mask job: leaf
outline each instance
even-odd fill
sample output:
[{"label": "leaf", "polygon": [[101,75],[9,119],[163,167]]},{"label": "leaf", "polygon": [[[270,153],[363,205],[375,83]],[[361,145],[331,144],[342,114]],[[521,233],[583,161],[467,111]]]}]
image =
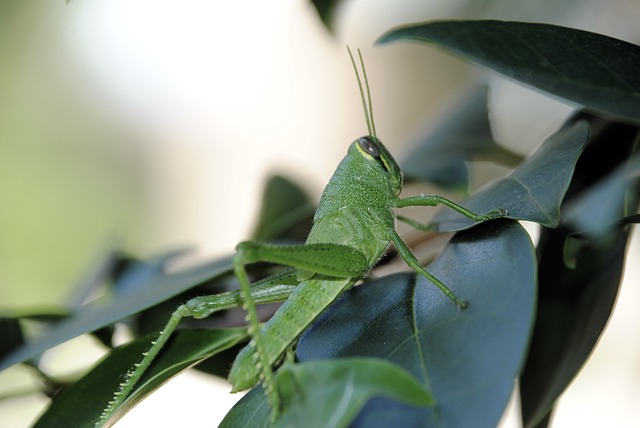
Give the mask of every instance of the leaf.
[{"label": "leaf", "polygon": [[[548,227],[558,226],[560,219],[560,206],[571,179],[575,165],[582,150],[589,138],[589,124],[585,121],[577,121],[562,128],[543,143],[538,150],[507,177],[490,185],[463,202],[464,207],[481,214],[500,208],[507,210],[507,218],[533,221]],[[470,227],[476,223],[452,210],[442,210],[432,219],[438,231],[455,231]]]},{"label": "leaf", "polygon": [[443,21],[417,24],[392,30],[381,37],[377,43],[386,43],[399,40],[412,40],[420,42],[433,43],[466,59],[487,67],[506,76],[586,107],[600,113],[636,123],[640,122],[640,46],[603,35],[575,29],[546,24],[494,21]]},{"label": "leaf", "polygon": [[72,317],[55,326],[42,337],[30,343],[11,354],[0,362],[0,370],[17,363],[31,358],[49,349],[75,337],[101,328],[154,305],[186,290],[207,280],[226,273],[231,269],[227,259],[205,264],[176,273],[156,276],[129,293],[121,294],[106,305],[92,304],[84,306]]},{"label": "leaf", "polygon": [[80,280],[73,288],[72,293],[67,300],[66,305],[72,312],[80,307],[89,299],[91,295],[98,293],[103,285],[107,282],[109,278],[114,276],[124,261],[123,255],[110,247],[101,251]]},{"label": "leaf", "polygon": [[[115,349],[84,377],[55,396],[49,408],[36,423],[35,427],[51,427],[55,426],[76,427],[93,426],[117,389],[124,373],[141,360],[143,352],[149,349],[150,343],[156,336],[148,336]],[[133,392],[110,421],[113,424],[129,410],[156,389],[176,375],[201,361],[238,343],[246,338],[246,330],[242,328],[223,330],[180,330],[173,335],[168,344],[145,374]]]},{"label": "leaf", "polygon": [[246,427],[257,428],[267,428],[271,426],[270,421],[270,408],[263,388],[261,386],[253,388],[237,402],[225,417],[217,428],[242,428]]},{"label": "leaf", "polygon": [[329,31],[332,31],[335,18],[335,14],[338,7],[342,0],[311,0],[312,5],[314,6],[321,20],[325,26]]},{"label": "leaf", "polygon": [[382,358],[401,366],[432,391],[436,401],[435,409],[418,409],[379,398],[372,399],[365,407],[353,426],[381,427],[396,426],[495,426],[503,413],[524,357],[532,324],[536,289],[536,262],[529,237],[519,224],[506,220],[496,220],[456,234],[429,270],[452,289],[460,297],[469,301],[468,309],[461,311],[427,280],[409,273],[392,275],[353,288],[326,311],[302,337],[297,348],[297,355],[300,361],[358,356]]},{"label": "leaf", "polygon": [[0,358],[4,357],[20,346],[24,343],[24,336],[18,319],[1,317],[0,320],[0,336],[2,340],[0,348]]},{"label": "leaf", "polygon": [[[521,402],[523,423],[524,427],[531,427],[548,418],[558,398],[583,366],[602,333],[610,316],[620,284],[628,237],[628,229],[618,227],[608,234],[597,238],[581,235],[579,245],[574,247],[571,264],[567,265],[564,259],[566,248],[573,245],[574,229],[562,224],[557,230],[542,229],[537,250],[539,262],[539,291],[537,316],[527,362],[520,381]],[[636,143],[637,127],[585,116],[592,124],[593,136],[576,165],[574,176],[566,196],[564,205],[569,207],[584,194],[594,188],[621,165],[625,164]],[[627,208],[622,200],[609,208],[615,217],[622,218],[627,209],[637,210],[637,192]],[[591,215],[588,209],[582,212],[583,217]]]},{"label": "leaf", "polygon": [[178,249],[163,253],[148,260],[140,260],[130,257],[121,256],[119,271],[114,273],[114,289],[117,294],[128,293],[139,287],[143,287],[151,281],[156,279],[166,271],[168,263],[175,261],[178,257],[187,253],[189,249]]},{"label": "leaf", "polygon": [[624,205],[627,192],[636,186],[640,175],[640,155],[636,155],[625,164],[619,167],[602,180],[579,195],[568,204],[565,210],[565,218],[567,223],[577,230],[585,233],[593,239],[603,237],[618,227],[617,222],[630,213],[621,212],[620,207]]},{"label": "leaf", "polygon": [[411,405],[423,407],[433,405],[433,397],[426,389],[404,370],[397,366],[383,360],[368,358],[349,358],[333,360],[319,360],[298,364],[285,365],[277,372],[277,387],[283,402],[283,411],[275,426],[280,427],[348,427],[368,400],[375,396],[384,397]]},{"label": "leaf", "polygon": [[467,193],[469,182],[469,173],[466,162],[474,159],[483,158],[511,163],[522,159],[496,144],[492,137],[488,116],[487,101],[487,89],[485,85],[473,91],[449,113],[447,119],[431,133],[423,137],[421,143],[410,152],[401,163],[403,173],[406,177],[431,182],[442,187]]},{"label": "leaf", "polygon": [[[312,361],[298,364],[289,364],[280,368],[276,375],[276,384],[283,403],[283,410],[274,427],[347,427],[358,414],[367,401],[375,396],[385,397],[415,406],[429,406],[433,404],[433,398],[427,390],[403,369],[383,360],[368,358],[347,358],[340,359]],[[234,406],[221,423],[220,428],[269,426],[269,408],[262,386],[257,385]]]},{"label": "leaf", "polygon": [[261,208],[256,227],[252,235],[252,240],[259,242],[266,242],[281,239],[295,239],[304,240],[311,226],[315,209],[309,198],[300,187],[291,181],[281,176],[275,175],[268,180],[264,191]]},{"label": "leaf", "polygon": [[565,266],[561,253],[567,234],[565,227],[554,230],[545,230],[540,237],[539,252],[545,256],[540,261],[539,277],[540,287],[539,308],[529,356],[520,384],[523,423],[525,427],[533,427],[550,412],[555,402],[583,366],[601,334],[611,313],[620,283],[628,234],[624,231],[618,231],[605,238],[583,244],[574,268]]}]

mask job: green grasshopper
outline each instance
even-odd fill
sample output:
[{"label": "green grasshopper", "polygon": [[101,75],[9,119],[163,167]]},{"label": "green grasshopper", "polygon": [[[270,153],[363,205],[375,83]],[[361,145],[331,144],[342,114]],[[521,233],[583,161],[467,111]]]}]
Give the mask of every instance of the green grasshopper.
[{"label": "green grasshopper", "polygon": [[[481,216],[443,197],[436,195],[421,195],[404,198],[399,197],[404,179],[399,166],[376,135],[369,86],[361,54],[358,50],[368,101],[365,95],[355,59],[349,49],[349,54],[357,78],[369,134],[354,141],[324,190],[305,244],[295,245],[278,245],[249,242],[241,242],[233,259],[233,271],[240,284],[240,301],[247,314],[248,332],[252,340],[237,356],[232,366],[228,379],[233,386],[232,392],[250,389],[262,379],[266,395],[271,406],[271,418],[276,420],[280,406],[272,368],[303,332],[338,296],[366,275],[392,242],[399,254],[411,268],[428,279],[462,310],[467,306],[467,302],[459,298],[444,284],[422,266],[395,230],[396,218],[422,230],[425,226],[396,214],[391,209],[413,206],[434,206],[442,204],[477,222],[504,216],[506,212],[499,208]],[[140,363],[129,373],[97,424],[101,426],[126,398],[183,317],[204,318],[219,308],[219,295],[196,297],[178,308]],[[257,262],[268,262],[288,266],[292,269],[260,281],[260,286],[274,287],[274,293],[258,299],[259,303],[288,298],[271,319],[261,328],[256,311],[257,288],[250,285],[245,265]],[[288,289],[278,293],[276,284],[292,284],[298,284],[292,292]]]}]

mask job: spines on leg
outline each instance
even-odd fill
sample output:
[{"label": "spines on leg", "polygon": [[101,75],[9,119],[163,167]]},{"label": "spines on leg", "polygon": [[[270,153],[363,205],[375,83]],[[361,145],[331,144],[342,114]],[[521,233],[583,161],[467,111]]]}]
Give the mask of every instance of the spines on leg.
[{"label": "spines on leg", "polygon": [[252,338],[248,348],[252,350],[252,367],[256,367],[263,382],[263,386],[269,402],[271,406],[271,419],[273,423],[278,416],[279,406],[279,397],[275,387],[275,383],[273,373],[266,350],[264,348],[263,337],[260,330],[260,324],[257,313],[255,303],[252,297],[248,277],[244,265],[243,254],[239,251],[233,259],[234,272],[240,283],[243,309],[246,311],[246,320],[248,324],[248,330],[249,334]]},{"label": "spines on leg", "polygon": [[160,351],[178,325],[181,319],[185,316],[191,315],[187,307],[182,305],[173,313],[169,321],[162,331],[158,335],[157,339],[151,342],[151,346],[148,351],[144,352],[142,360],[134,365],[126,374],[124,380],[120,384],[112,399],[102,413],[95,426],[100,427],[104,425],[119,407],[123,404],[138,382]]}]

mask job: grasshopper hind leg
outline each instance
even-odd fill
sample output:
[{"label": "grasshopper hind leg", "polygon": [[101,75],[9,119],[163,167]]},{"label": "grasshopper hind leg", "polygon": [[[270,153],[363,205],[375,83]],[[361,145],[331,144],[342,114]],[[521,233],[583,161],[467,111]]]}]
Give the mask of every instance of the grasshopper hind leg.
[{"label": "grasshopper hind leg", "polygon": [[141,361],[135,364],[133,368],[128,371],[122,383],[120,383],[118,390],[114,393],[114,397],[103,411],[99,419],[95,424],[96,427],[101,427],[106,424],[112,416],[126,400],[146,371],[154,360],[177,327],[183,317],[192,315],[190,309],[185,305],[181,305],[172,315],[169,321],[159,334],[156,340],[152,341],[149,350],[143,353],[143,357]]},{"label": "grasshopper hind leg", "polygon": [[239,281],[242,300],[242,306],[246,313],[246,320],[248,324],[248,330],[251,340],[248,346],[252,347],[255,351],[253,354],[256,366],[259,368],[263,382],[263,387],[271,408],[270,418],[271,422],[275,422],[279,414],[280,400],[275,384],[274,375],[265,347],[258,317],[255,303],[251,295],[249,279],[246,273],[244,255],[240,249],[233,259],[233,265],[234,273]]}]

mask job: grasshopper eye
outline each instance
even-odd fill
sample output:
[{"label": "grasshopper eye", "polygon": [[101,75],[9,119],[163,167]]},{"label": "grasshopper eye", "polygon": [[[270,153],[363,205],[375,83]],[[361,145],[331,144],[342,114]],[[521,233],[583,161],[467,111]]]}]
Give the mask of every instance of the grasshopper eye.
[{"label": "grasshopper eye", "polygon": [[360,147],[364,151],[375,158],[380,158],[380,151],[378,147],[371,138],[367,137],[362,137],[357,140]]}]

